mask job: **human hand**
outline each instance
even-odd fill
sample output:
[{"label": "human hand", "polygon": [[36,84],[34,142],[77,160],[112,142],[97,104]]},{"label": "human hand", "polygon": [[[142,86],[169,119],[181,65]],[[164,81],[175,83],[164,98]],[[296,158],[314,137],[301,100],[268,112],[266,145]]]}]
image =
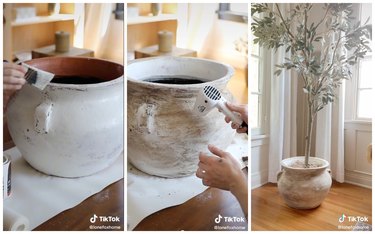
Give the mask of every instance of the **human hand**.
[{"label": "human hand", "polygon": [[[228,109],[239,114],[241,119],[247,124],[248,124],[248,105],[246,104],[235,104],[228,102],[226,102]],[[248,131],[247,127],[242,127],[232,122],[231,124],[231,128],[236,129],[237,133],[247,133]],[[224,120],[228,123],[232,121],[231,120],[230,118],[226,116]]]},{"label": "human hand", "polygon": [[239,162],[230,154],[212,145],[208,145],[208,150],[215,155],[210,156],[206,154],[202,153],[199,154],[199,161],[198,168],[196,172],[196,176],[202,179],[202,183],[207,186],[215,187],[221,189],[230,191],[234,194],[242,185],[247,184],[247,180],[241,169]]},{"label": "human hand", "polygon": [[22,86],[27,82],[24,78],[27,69],[22,66],[10,63],[4,62],[3,63],[3,113],[5,112],[6,108],[11,96],[18,90],[22,88]]},{"label": "human hand", "polygon": [[21,89],[22,87],[26,82],[24,78],[25,74],[28,70],[23,66],[5,62],[3,62],[3,88],[4,90],[15,91]]}]

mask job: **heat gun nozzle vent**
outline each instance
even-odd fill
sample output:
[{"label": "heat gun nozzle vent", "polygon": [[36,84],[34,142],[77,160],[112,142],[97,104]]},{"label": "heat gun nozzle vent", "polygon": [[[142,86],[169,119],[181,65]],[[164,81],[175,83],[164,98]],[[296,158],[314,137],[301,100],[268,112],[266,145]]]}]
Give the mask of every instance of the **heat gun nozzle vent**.
[{"label": "heat gun nozzle vent", "polygon": [[213,100],[219,100],[221,99],[221,95],[220,93],[215,87],[211,86],[205,86],[204,89],[204,94],[209,98]]}]

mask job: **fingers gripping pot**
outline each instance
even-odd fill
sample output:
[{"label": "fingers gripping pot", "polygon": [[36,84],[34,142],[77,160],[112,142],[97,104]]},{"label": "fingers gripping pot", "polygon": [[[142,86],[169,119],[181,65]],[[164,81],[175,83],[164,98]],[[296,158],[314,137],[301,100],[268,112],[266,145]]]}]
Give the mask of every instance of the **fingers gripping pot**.
[{"label": "fingers gripping pot", "polygon": [[212,144],[224,149],[230,144],[236,132],[224,121],[224,116],[215,111],[211,111],[206,117],[192,111],[198,94],[203,87],[207,85],[215,86],[229,101],[233,98],[225,88],[234,71],[230,66],[217,62],[203,59],[175,57],[158,57],[156,58],[138,59],[129,63],[127,67],[127,78],[128,96],[127,115],[128,159],[137,168],[149,174],[165,177],[180,177],[190,175],[196,171],[199,152],[208,152],[207,145]]},{"label": "fingers gripping pot", "polygon": [[97,59],[77,57],[54,57],[31,60],[26,63],[37,68],[53,73],[55,77],[49,85],[42,91],[28,84],[19,91],[10,102],[7,109],[7,119],[11,136],[17,147],[26,161],[34,168],[47,174],[65,177],[75,177],[86,176],[97,172],[111,165],[123,151],[123,65]]}]

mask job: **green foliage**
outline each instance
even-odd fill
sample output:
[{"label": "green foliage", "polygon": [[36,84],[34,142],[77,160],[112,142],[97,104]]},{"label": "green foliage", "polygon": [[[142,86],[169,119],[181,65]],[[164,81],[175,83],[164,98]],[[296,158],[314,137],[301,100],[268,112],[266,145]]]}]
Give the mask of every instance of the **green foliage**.
[{"label": "green foliage", "polygon": [[[288,70],[291,69],[295,70],[304,83],[303,91],[308,95],[309,119],[312,123],[318,111],[322,110],[324,106],[334,101],[335,97],[335,89],[340,86],[344,79],[350,79],[352,75],[351,71],[351,67],[357,63],[359,59],[364,57],[367,53],[371,51],[370,42],[372,35],[372,25],[368,24],[368,20],[362,25],[354,20],[352,16],[352,4],[343,3],[331,4],[324,4],[321,19],[316,22],[312,22],[309,18],[311,9],[317,4],[306,3],[300,4],[293,4],[294,7],[285,16],[280,9],[280,4],[258,4],[251,4],[251,12],[253,20],[251,26],[254,44],[258,44],[263,47],[276,50],[283,49],[288,55],[283,63],[276,65],[277,69],[274,73],[278,77],[284,69]],[[255,17],[255,15],[261,15],[261,17]],[[310,122],[309,131],[312,125]],[[306,137],[311,138],[310,134]]]},{"label": "green foliage", "polygon": [[[324,4],[322,19],[318,22],[309,22],[308,17],[311,10],[315,4],[304,3],[295,5],[286,16],[281,13],[279,4],[275,4],[273,7],[269,4],[252,4],[251,9],[251,14],[262,14],[263,18],[259,19],[254,17],[251,27],[254,37],[253,43],[258,44],[263,47],[278,50],[282,45],[286,52],[290,52],[290,57],[286,58],[284,63],[278,65],[274,75],[280,75],[283,69],[295,69],[305,82],[305,88],[313,96],[314,102],[314,110],[317,111],[323,109],[321,107],[333,101],[335,96],[333,90],[340,85],[343,79],[348,79],[352,76],[350,67],[356,64],[359,58],[363,58],[371,49],[369,45],[371,36],[371,30],[372,26],[366,23],[361,26],[359,22],[355,22],[351,16],[352,12],[351,8],[352,4]],[[325,28],[321,29],[324,24]]]}]

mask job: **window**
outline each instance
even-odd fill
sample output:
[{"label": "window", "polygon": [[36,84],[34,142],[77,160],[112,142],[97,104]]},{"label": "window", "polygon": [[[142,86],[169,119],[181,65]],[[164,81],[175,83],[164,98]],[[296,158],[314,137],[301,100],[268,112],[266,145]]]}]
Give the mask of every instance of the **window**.
[{"label": "window", "polygon": [[371,84],[371,80],[373,79],[372,68],[372,61],[371,56],[366,56],[364,59],[360,60],[359,65],[359,70],[357,92],[357,106],[356,115],[357,119],[371,119],[372,115],[373,100],[371,96],[372,91]]},{"label": "window", "polygon": [[[250,90],[249,107],[249,118],[251,130],[253,136],[257,135],[261,135],[266,133],[267,110],[266,106],[267,100],[265,89],[266,85],[265,85],[267,73],[266,74],[267,65],[265,62],[268,56],[269,51],[259,47],[258,43],[254,45],[251,36],[251,43],[249,71],[249,86]],[[260,17],[255,15],[252,17]]]},{"label": "window", "polygon": [[251,43],[252,44],[250,61],[249,68],[249,84],[251,95],[250,93],[249,106],[250,113],[249,119],[250,117],[251,128],[255,130],[255,129],[260,127],[259,118],[260,120],[260,102],[262,94],[260,91],[259,87],[260,75],[260,63],[262,62],[262,58],[260,56],[260,49],[258,45],[254,45]]},{"label": "window", "polygon": [[219,10],[217,11],[219,19],[224,20],[239,22],[243,23],[241,22],[247,23],[248,21],[248,4],[246,3],[219,3]]},{"label": "window", "polygon": [[[372,99],[373,101],[372,94],[373,93],[372,84],[373,77],[372,70],[372,53],[368,53],[364,58],[359,60],[359,61],[353,68],[353,76],[351,80],[346,81],[346,94],[345,103],[346,101],[345,110],[345,121],[371,121],[373,106]],[[354,13],[357,19],[360,19],[363,24],[366,21],[368,17],[371,17],[371,3],[367,4],[354,4],[355,9]]]},{"label": "window", "polygon": [[[357,67],[358,71],[357,72],[358,78],[356,94],[357,98],[356,109],[356,119],[362,120],[367,119],[371,119],[373,106],[372,101],[372,75],[373,77],[372,70],[372,58],[371,53],[364,58],[360,60]],[[362,23],[366,21],[369,16],[371,21],[371,3],[369,4],[360,4],[360,18]]]}]

